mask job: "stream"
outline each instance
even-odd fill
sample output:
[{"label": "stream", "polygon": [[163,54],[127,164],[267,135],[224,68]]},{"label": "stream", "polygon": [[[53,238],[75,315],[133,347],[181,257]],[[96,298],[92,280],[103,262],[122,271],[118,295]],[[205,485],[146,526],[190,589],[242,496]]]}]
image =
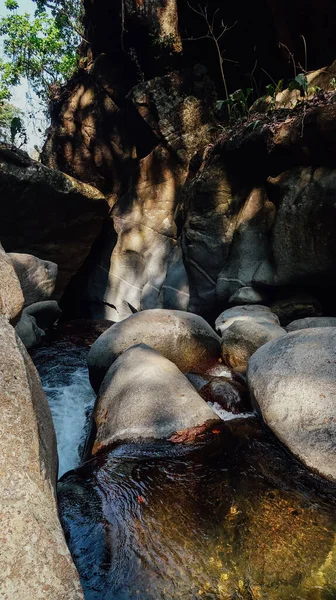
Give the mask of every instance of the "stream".
[{"label": "stream", "polygon": [[336,596],[336,487],[309,472],[289,454],[254,414],[225,416],[221,425],[194,444],[188,445],[160,442],[121,445],[80,465],[95,398],[89,383],[86,366],[89,338],[77,336],[71,329],[57,335],[32,352],[51,408],[57,436],[59,459],[59,480],[58,491],[60,515],[67,541],[80,575],[86,600],[253,600],[335,600]]}]

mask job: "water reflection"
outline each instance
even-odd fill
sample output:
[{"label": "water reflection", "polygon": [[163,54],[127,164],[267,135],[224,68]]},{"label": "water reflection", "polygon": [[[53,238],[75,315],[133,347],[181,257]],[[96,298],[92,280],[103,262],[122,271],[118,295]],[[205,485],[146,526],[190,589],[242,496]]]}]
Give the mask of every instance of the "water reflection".
[{"label": "water reflection", "polygon": [[81,577],[87,600],[191,600],[200,599],[212,600],[336,600],[335,517],[336,487],[310,474],[282,448],[256,418],[227,421],[220,428],[220,433],[211,434],[196,446],[184,447],[178,444],[123,445],[89,462],[81,468],[64,476],[59,486],[60,511],[67,538]]}]

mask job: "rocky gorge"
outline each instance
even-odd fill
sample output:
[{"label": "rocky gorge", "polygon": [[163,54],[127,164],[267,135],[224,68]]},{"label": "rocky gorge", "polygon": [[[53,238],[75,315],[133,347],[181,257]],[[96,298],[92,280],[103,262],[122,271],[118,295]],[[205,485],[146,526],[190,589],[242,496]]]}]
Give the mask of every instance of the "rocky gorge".
[{"label": "rocky gorge", "polygon": [[[321,8],[312,3],[316,16],[316,40],[293,2],[293,17],[286,27],[286,13],[269,1],[240,19],[241,28],[264,19],[273,35],[295,39],[301,25],[314,50],[314,70],[307,74],[307,92],[288,88],[257,100],[236,119],[226,116],[215,68],[202,63],[199,47],[193,50],[183,34],[187,24],[189,41],[203,33],[182,2],[171,0],[112,3],[84,0],[85,39],[80,46],[80,68],[52,100],[51,121],[40,163],[12,145],[0,144],[0,282],[1,512],[0,588],[3,599],[170,600],[332,600],[336,598],[336,317],[334,295],[336,264],[336,66],[332,49],[322,48]],[[269,45],[276,78],[285,68],[277,44]],[[229,48],[246,56],[251,40],[247,35],[242,47],[230,36]],[[227,20],[236,18],[235,7],[229,7]],[[228,78],[233,86],[238,77],[229,70]],[[264,40],[257,50],[265,58]]]}]

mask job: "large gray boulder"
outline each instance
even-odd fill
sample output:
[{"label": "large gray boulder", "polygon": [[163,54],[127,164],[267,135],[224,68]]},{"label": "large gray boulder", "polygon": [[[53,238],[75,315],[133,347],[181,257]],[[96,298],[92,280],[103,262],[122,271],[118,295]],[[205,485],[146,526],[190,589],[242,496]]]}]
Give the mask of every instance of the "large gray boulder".
[{"label": "large gray boulder", "polygon": [[143,344],[130,348],[121,355],[109,369],[101,386],[94,415],[97,432],[92,452],[95,454],[114,442],[123,440],[136,441],[147,439],[166,439],[176,432],[191,428],[214,423],[221,420],[199,395],[191,384],[175,365],[156,351]]},{"label": "large gray boulder", "polygon": [[0,243],[0,315],[4,316],[14,324],[19,320],[24,303],[24,298],[20,283],[10,259],[3,249],[2,245]]},{"label": "large gray boulder", "polygon": [[206,321],[197,315],[181,311],[158,309],[153,309],[137,313],[114,325],[101,335],[93,345],[88,355],[88,362],[91,384],[97,392],[108,369],[120,354],[135,344],[144,343],[156,350],[175,364],[183,372],[193,371],[201,374],[215,364],[220,356],[220,339]]},{"label": "large gray boulder", "polygon": [[245,322],[252,320],[256,322],[263,323],[265,322],[279,326],[280,324],[278,317],[273,313],[269,307],[262,305],[251,305],[243,305],[235,306],[224,311],[218,316],[215,322],[215,327],[218,334],[221,336],[225,329],[231,326],[233,322],[238,320]]},{"label": "large gray boulder", "polygon": [[58,517],[55,493],[57,466],[56,440],[50,412],[36,369],[14,330],[4,318],[0,316],[0,395],[1,411],[0,434],[1,470],[0,503],[1,521],[0,584],[2,596],[7,600],[16,598],[40,600],[83,600],[80,582],[65,541]]},{"label": "large gray boulder", "polygon": [[293,321],[288,325],[287,324],[286,330],[289,332],[310,328],[323,327],[336,327],[336,317],[305,317],[307,318],[300,319]]},{"label": "large gray boulder", "polygon": [[290,333],[286,336],[266,344],[255,353],[249,362],[248,379],[250,390],[258,405],[266,423],[295,456],[307,466],[330,480],[336,481],[336,328],[316,328]]},{"label": "large gray boulder", "polygon": [[58,268],[56,263],[39,259],[35,256],[29,254],[9,253],[8,255],[12,262],[16,273],[19,279],[24,296],[24,301],[25,307],[36,302],[47,300],[52,296],[55,288]]},{"label": "large gray boulder", "polygon": [[27,253],[58,264],[58,276],[54,297],[59,298],[69,281],[82,265],[101,229],[102,222],[109,209],[108,204],[103,194],[94,188],[58,171],[50,169],[33,160],[24,152],[0,145],[0,238],[6,252]]}]

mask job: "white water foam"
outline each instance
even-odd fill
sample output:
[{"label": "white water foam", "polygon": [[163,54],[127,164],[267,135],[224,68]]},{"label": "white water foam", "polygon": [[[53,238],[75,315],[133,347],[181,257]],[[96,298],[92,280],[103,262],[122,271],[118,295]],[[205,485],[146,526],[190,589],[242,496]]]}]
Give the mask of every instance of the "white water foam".
[{"label": "white water foam", "polygon": [[49,402],[56,433],[59,459],[59,470],[58,477],[60,477],[66,472],[78,466],[81,460],[80,451],[84,443],[88,430],[89,420],[95,400],[95,395],[89,383],[87,368],[83,367],[79,367],[69,375],[67,383],[60,381],[59,385],[53,385],[45,381],[43,387]]},{"label": "white water foam", "polygon": [[227,421],[235,419],[243,419],[250,418],[254,416],[254,413],[250,412],[244,413],[234,414],[231,412],[227,411],[220,406],[217,402],[211,403],[213,402],[208,402],[208,404],[212,409],[223,421]]}]

